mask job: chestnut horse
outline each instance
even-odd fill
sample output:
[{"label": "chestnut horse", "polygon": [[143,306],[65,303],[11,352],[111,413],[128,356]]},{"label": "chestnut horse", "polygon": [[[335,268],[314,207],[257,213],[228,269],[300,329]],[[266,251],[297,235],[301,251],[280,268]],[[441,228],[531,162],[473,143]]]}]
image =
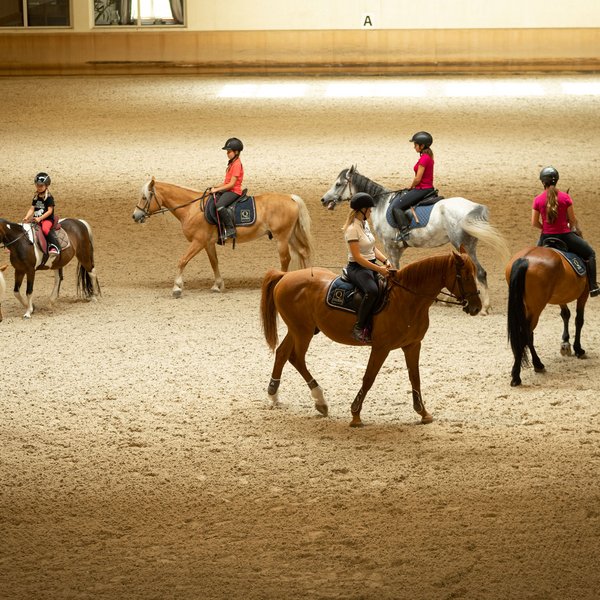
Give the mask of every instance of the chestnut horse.
[{"label": "chestnut horse", "polygon": [[[431,423],[432,417],[425,408],[421,395],[419,360],[421,344],[429,325],[429,309],[442,289],[446,288],[469,315],[476,315],[482,307],[476,281],[476,268],[470,257],[464,252],[431,257],[410,264],[399,271],[390,271],[387,302],[384,309],[373,317],[371,351],[361,387],[351,406],[352,427],[362,426],[360,415],[363,401],[390,351],[399,348],[403,350],[412,389],[413,407],[421,416],[421,423]],[[329,285],[337,277],[333,272],[322,268],[311,268],[285,274],[274,270],[267,272],[262,285],[261,313],[264,336],[272,351],[278,345],[277,314],[281,315],[289,330],[277,349],[268,392],[273,407],[278,405],[278,389],[283,368],[287,360],[295,367],[308,384],[318,412],[327,416],[328,408],[321,388],[308,370],[305,361],[305,356],[313,335],[321,331],[332,340],[347,345],[365,345],[354,340],[351,334],[356,316],[350,313],[329,307],[325,301]]]},{"label": "chestnut horse", "polygon": [[[142,187],[142,197],[132,215],[135,222],[142,223],[153,214],[170,212],[180,220],[184,235],[190,243],[186,252],[179,261],[173,289],[173,297],[180,298],[183,290],[183,271],[190,260],[205,248],[215,277],[214,284],[211,289],[218,292],[224,291],[224,283],[219,271],[216,247],[218,236],[217,227],[207,221],[201,207],[201,202],[206,196],[195,190],[168,183],[158,182],[153,178]],[[310,231],[310,217],[304,201],[297,195],[270,193],[255,196],[256,216],[255,224],[249,226],[237,227],[237,241],[241,243],[254,240],[265,235],[276,238],[281,267],[282,271],[287,271],[293,256],[303,268],[310,265],[312,249],[312,239]]]},{"label": "chestnut horse", "polygon": [[575,324],[576,328],[573,349],[578,358],[584,357],[585,352],[580,343],[581,332],[584,322],[584,309],[590,292],[587,277],[577,275],[566,259],[558,252],[550,248],[542,247],[528,247],[513,256],[506,268],[505,276],[509,287],[508,310],[508,336],[514,357],[514,362],[511,373],[511,386],[521,385],[520,371],[522,366],[528,365],[527,348],[529,348],[535,372],[544,372],[545,368],[534,347],[534,331],[538,323],[540,315],[547,304],[560,305],[560,312],[564,325],[561,348],[561,355],[571,355],[568,326],[571,313],[566,303],[577,300]]},{"label": "chestnut horse", "polygon": [[[0,218],[0,243],[10,251],[10,261],[15,270],[15,276],[14,295],[27,310],[22,318],[30,318],[34,310],[32,297],[36,270],[45,270],[50,269],[55,272],[55,282],[50,298],[52,304],[57,300],[63,278],[63,267],[76,257],[78,261],[78,277],[77,286],[78,294],[82,294],[87,299],[94,299],[101,293],[95,270],[94,261],[94,249],[91,228],[83,219],[60,219],[60,224],[68,236],[70,245],[66,248],[55,258],[49,258],[46,264],[40,264],[41,253],[31,242],[25,229],[21,224],[13,223]],[[27,276],[26,299],[21,296],[20,289],[24,277]]]}]

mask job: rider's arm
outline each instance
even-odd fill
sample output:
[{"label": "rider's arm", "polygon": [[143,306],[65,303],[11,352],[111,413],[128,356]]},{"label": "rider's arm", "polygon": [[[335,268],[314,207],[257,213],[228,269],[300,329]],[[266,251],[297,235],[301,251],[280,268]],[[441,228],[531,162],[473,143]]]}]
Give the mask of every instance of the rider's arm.
[{"label": "rider's arm", "polygon": [[410,187],[410,189],[414,189],[416,186],[420,184],[425,168],[423,165],[419,165],[416,173],[412,183]]},{"label": "rider's arm", "polygon": [[[368,260],[360,253],[359,242],[357,241],[349,241],[348,244],[353,260],[360,265],[364,267],[382,274],[383,275],[387,275],[388,271],[386,267],[374,264]],[[377,257],[377,250],[375,250],[376,254]]]},{"label": "rider's arm", "polygon": [[540,213],[537,209],[532,209],[531,222],[532,227],[537,228],[541,230],[543,226],[540,220]]},{"label": "rider's arm", "polygon": [[34,211],[34,207],[32,206],[31,205],[23,220],[23,222],[28,222],[33,215]]},{"label": "rider's arm", "polygon": [[581,232],[578,226],[577,219],[575,215],[573,205],[569,205],[567,208],[567,215],[569,224],[572,231],[578,233],[580,236]]},{"label": "rider's arm", "polygon": [[374,250],[375,255],[377,260],[378,260],[386,266],[390,266],[391,264],[387,258],[375,247]]}]

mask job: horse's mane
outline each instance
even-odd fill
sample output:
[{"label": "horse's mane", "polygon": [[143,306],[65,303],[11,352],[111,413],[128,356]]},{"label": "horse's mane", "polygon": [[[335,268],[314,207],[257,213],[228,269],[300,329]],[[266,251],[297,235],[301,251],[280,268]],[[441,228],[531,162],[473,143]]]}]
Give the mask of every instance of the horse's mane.
[{"label": "horse's mane", "polygon": [[361,174],[356,170],[354,172],[353,182],[358,189],[369,194],[374,198],[390,192],[384,187]]},{"label": "horse's mane", "polygon": [[[194,194],[199,194],[199,191],[193,188],[176,184],[169,182],[164,182],[155,180],[155,185],[159,184],[162,185],[167,185],[175,187],[184,190],[188,191]],[[142,185],[142,194],[144,198],[148,197],[147,195],[149,190],[149,186],[152,181],[151,179]]]},{"label": "horse's mane", "polygon": [[442,271],[445,271],[449,263],[450,255],[444,254],[430,257],[411,263],[399,270],[395,276],[397,281],[410,288],[416,287],[424,282],[439,278]]}]

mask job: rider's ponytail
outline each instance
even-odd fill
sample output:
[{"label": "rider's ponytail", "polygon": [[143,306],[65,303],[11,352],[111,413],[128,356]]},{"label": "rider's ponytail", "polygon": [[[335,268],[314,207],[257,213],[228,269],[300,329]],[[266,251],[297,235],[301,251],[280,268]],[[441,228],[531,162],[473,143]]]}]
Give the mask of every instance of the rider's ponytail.
[{"label": "rider's ponytail", "polygon": [[558,195],[557,190],[555,185],[550,185],[545,189],[547,190],[546,201],[546,220],[550,223],[554,223],[557,217],[558,211]]},{"label": "rider's ponytail", "polygon": [[423,149],[420,154],[426,154],[433,159],[434,157],[433,151],[432,151],[430,147],[427,147]]}]

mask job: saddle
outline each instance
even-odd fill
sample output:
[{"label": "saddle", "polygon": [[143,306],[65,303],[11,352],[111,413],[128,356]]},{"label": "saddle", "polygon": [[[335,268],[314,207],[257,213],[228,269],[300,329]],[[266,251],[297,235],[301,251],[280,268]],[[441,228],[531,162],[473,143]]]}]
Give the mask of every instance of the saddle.
[{"label": "saddle", "polygon": [[[256,209],[254,196],[248,196],[245,188],[239,198],[234,201],[231,205],[226,208],[231,216],[236,227],[241,226],[249,226],[254,225],[256,218]],[[200,203],[200,210],[204,212],[207,222],[214,225],[218,225],[216,205],[216,199],[214,195],[210,195]]]},{"label": "saddle", "polygon": [[[36,254],[36,269],[40,267],[45,268],[44,266],[48,258],[48,244],[46,238],[43,233],[41,228],[35,224],[25,223],[22,225],[30,242],[34,246]],[[61,252],[68,248],[71,244],[66,231],[62,228],[58,219],[56,219],[52,228],[60,245]]]},{"label": "saddle", "polygon": [[[326,304],[332,308],[342,310],[356,314],[362,301],[363,293],[349,280],[346,268],[342,269],[342,275],[333,280],[329,286],[325,298]],[[376,274],[378,289],[377,299],[373,308],[372,315],[381,312],[387,303],[389,288],[387,279],[379,274]]]},{"label": "saddle", "polygon": [[564,241],[558,238],[548,237],[540,244],[538,241],[538,245],[549,248],[557,252],[563,256],[571,266],[576,274],[581,277],[586,275],[587,271],[585,261],[578,255],[568,251],[568,246]]},{"label": "saddle", "polygon": [[[408,230],[425,227],[428,224],[430,215],[434,205],[445,197],[439,195],[438,189],[432,189],[427,195],[414,205],[403,211],[408,225]],[[402,190],[390,199],[386,214],[386,218],[389,225],[394,228],[398,229],[398,224],[394,217],[393,211],[402,198],[409,190]]]}]

